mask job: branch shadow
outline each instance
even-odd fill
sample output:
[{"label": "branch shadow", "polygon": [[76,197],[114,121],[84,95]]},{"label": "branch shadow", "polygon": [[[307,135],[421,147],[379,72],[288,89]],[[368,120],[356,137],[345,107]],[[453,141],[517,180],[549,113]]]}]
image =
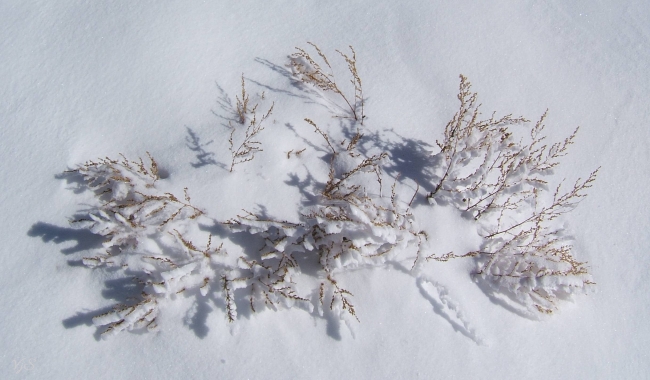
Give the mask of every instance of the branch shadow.
[{"label": "branch shadow", "polygon": [[55,179],[60,180],[65,180],[67,185],[73,185],[66,189],[73,191],[74,194],[79,194],[89,189],[82,175],[72,169],[70,169],[62,173],[59,173],[54,176]]},{"label": "branch shadow", "polygon": [[[392,129],[387,129],[382,131],[367,132],[363,130],[362,137],[357,146],[360,153],[366,157],[372,155],[371,148],[387,153],[389,158],[381,167],[393,179],[402,181],[409,180],[413,182],[427,194],[433,191],[436,178],[435,172],[438,166],[432,151],[434,147],[422,140],[404,137]],[[420,196],[415,198],[413,206],[429,204],[425,197]],[[354,133],[352,127],[342,128],[347,138],[351,139]]]},{"label": "branch shadow", "polygon": [[215,160],[215,153],[206,150],[205,147],[213,143],[215,140],[211,140],[205,143],[202,142],[201,139],[195,131],[188,127],[186,127],[187,133],[186,139],[187,147],[196,154],[196,162],[191,162],[190,165],[194,168],[200,168],[209,165],[215,165],[227,171],[226,165]]},{"label": "branch shadow", "polygon": [[[93,326],[93,318],[99,315],[112,311],[114,309],[111,307],[107,307],[89,311],[81,311],[72,316],[67,318],[62,321],[64,328],[69,329],[77,327],[82,325],[89,326]],[[93,336],[96,341],[100,341],[102,332],[100,329],[96,329]]]},{"label": "branch shadow", "polygon": [[[445,293],[446,293],[446,288],[435,281],[421,277],[415,277],[411,271],[399,262],[394,261],[390,261],[386,263],[401,272],[415,278],[415,282],[418,289],[423,298],[431,304],[434,312],[448,322],[456,332],[460,333],[478,345],[484,345],[483,341],[478,335],[461,316],[457,306],[452,304],[450,305]],[[434,292],[437,293],[437,297],[433,295],[425,288],[424,284],[429,284],[434,287]],[[454,317],[448,310],[456,314]]]},{"label": "branch shadow", "polygon": [[68,255],[84,251],[101,247],[104,240],[104,238],[89,231],[84,229],[66,228],[43,222],[34,223],[26,234],[31,237],[40,237],[44,243],[52,242],[59,244],[71,241],[76,243],[71,247],[61,249],[61,253]]},{"label": "branch shadow", "polygon": [[239,115],[230,97],[226,91],[216,82],[215,82],[219,95],[217,99],[217,104],[221,110],[224,114],[221,113],[214,110],[210,110],[217,118],[221,119],[223,123],[221,125],[229,129],[231,123],[239,121]]},{"label": "branch shadow", "polygon": [[528,311],[523,303],[519,301],[511,294],[501,289],[495,289],[493,285],[477,276],[475,274],[472,278],[481,291],[485,294],[492,303],[505,309],[514,314],[532,321],[538,321],[534,314]]},{"label": "branch shadow", "polygon": [[300,202],[303,207],[311,207],[321,203],[321,197],[315,189],[323,188],[325,184],[317,181],[308,169],[304,179],[301,179],[297,173],[288,173],[289,178],[283,182],[292,187],[297,188],[301,196]]},{"label": "branch shadow", "polygon": [[298,93],[269,86],[253,80],[248,79],[259,86],[272,92],[302,99],[309,103],[314,103],[309,95],[317,95],[316,91],[307,87],[301,82],[295,79],[291,71],[266,59],[256,57],[255,62],[259,63],[285,78]]},{"label": "branch shadow", "polygon": [[198,338],[203,339],[208,335],[210,329],[207,324],[207,319],[209,315],[214,309],[209,304],[209,298],[199,295],[194,298],[194,302],[191,308],[187,312],[183,322]]},{"label": "branch shadow", "polygon": [[[446,320],[452,327],[455,331],[460,333],[474,342],[479,345],[483,344],[482,340],[477,336],[476,332],[471,329],[468,324],[461,316],[455,305],[449,305],[447,300],[444,297],[445,288],[435,282],[434,282],[420,278],[416,279],[416,283],[421,295],[432,305],[434,312]],[[426,283],[431,284],[436,295],[435,295],[424,287]]]},{"label": "branch shadow", "polygon": [[321,317],[317,314],[315,315],[326,320],[326,334],[333,339],[337,341],[341,341],[342,339],[341,330],[342,320],[329,310],[325,310],[324,315]]},{"label": "branch shadow", "polygon": [[[132,303],[132,301],[137,300],[143,288],[142,284],[138,283],[136,276],[106,280],[104,289],[102,291],[103,298],[114,301],[118,304],[125,304]],[[67,318],[62,321],[63,328],[70,329],[83,325],[88,326],[94,326],[93,318],[113,310],[113,305],[92,310],[85,310],[77,312],[76,314]],[[102,334],[107,328],[97,327],[93,335],[96,341],[100,341]],[[135,329],[133,332],[138,333]]]}]

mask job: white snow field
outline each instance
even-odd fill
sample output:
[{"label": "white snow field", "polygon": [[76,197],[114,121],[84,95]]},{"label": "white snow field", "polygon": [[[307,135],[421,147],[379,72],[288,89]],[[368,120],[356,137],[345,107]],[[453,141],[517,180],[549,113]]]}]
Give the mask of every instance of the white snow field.
[{"label": "white snow field", "polygon": [[[379,0],[337,1],[4,1],[0,2],[0,94],[2,242],[0,276],[0,378],[68,379],[295,378],[641,379],[650,377],[650,219],[647,205],[650,200],[650,4],[646,1],[387,1]],[[478,96],[483,118],[523,115],[535,123],[548,108],[544,143],[561,142],[580,125],[579,133],[549,180],[547,197],[564,177],[565,190],[600,166],[598,176],[578,207],[551,222],[574,238],[572,254],[590,273],[539,281],[547,292],[587,289],[556,303],[545,293],[507,293],[507,275],[501,283],[475,274],[489,254],[438,262],[424,257],[482,251],[490,220],[476,222],[455,208],[453,194],[429,206],[425,196],[436,188],[436,159],[446,126],[458,110],[459,73],[467,77]],[[288,59],[298,46],[318,57],[307,41],[315,42],[327,56],[344,93],[356,103],[346,64],[336,49],[350,56],[352,44],[363,89],[365,118],[354,121],[342,98],[299,80]],[[80,173],[62,173],[94,159],[142,159],[151,174],[147,152],[157,161],[160,180],[136,176],[138,162],[119,173],[130,180],[112,179],[112,192],[100,200],[83,183]],[[229,125],[236,127],[235,141],[244,133],[235,110],[243,74],[251,105],[259,102],[256,124],[273,103],[273,110],[255,138],[263,151],[230,170]],[[359,174],[368,190],[359,207],[325,196],[332,149],[339,150],[332,172],[338,178],[372,155],[389,154]],[[107,211],[106,197],[144,197],[132,189],[149,194],[153,209],[132,211],[157,219],[138,230],[134,221]],[[297,266],[280,275],[251,260],[265,260],[257,250],[275,235],[271,261],[293,250]],[[311,256],[314,232],[323,226],[321,256]],[[339,224],[323,215],[337,207],[348,207]],[[348,245],[368,254],[326,256]],[[260,275],[284,287],[265,293]],[[229,255],[204,250],[210,233],[213,249],[222,243]],[[369,222],[366,206],[389,219]],[[135,272],[155,279],[143,285],[132,281]],[[380,167],[383,178],[380,198],[373,169]],[[196,257],[173,266],[164,257]],[[356,129],[365,135],[346,151]],[[123,255],[97,257],[129,245]],[[418,254],[419,230],[429,235]],[[188,203],[205,213],[193,220]],[[113,305],[140,305],[111,313]],[[194,243],[196,251],[183,247],[181,237]],[[323,132],[318,134],[305,118],[312,120]],[[103,259],[114,263],[89,269]],[[399,199],[391,203],[392,184]],[[242,208],[258,216],[246,218]],[[182,198],[186,186],[191,202]],[[343,159],[348,151],[360,156]]]}]

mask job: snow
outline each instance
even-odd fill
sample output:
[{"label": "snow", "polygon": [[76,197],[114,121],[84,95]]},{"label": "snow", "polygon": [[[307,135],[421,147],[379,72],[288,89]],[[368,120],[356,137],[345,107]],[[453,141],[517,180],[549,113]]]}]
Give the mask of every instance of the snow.
[{"label": "snow", "polygon": [[[644,207],[650,198],[649,182],[650,100],[650,7],[643,1],[500,1],[487,3],[402,1],[256,2],[151,1],[98,3],[68,0],[53,3],[8,1],[0,4],[0,144],[3,219],[0,282],[2,311],[0,378],[411,378],[644,378],[650,370],[649,280],[650,219]],[[310,118],[339,141],[346,137],[342,121],[330,118],[335,107],[289,81],[288,55],[314,41],[335,63],[336,50],[354,46],[364,87],[367,141],[380,141],[395,154],[384,170],[391,175],[402,172],[400,199],[408,200],[422,174],[423,154],[433,152],[457,106],[458,74],[470,78],[485,113],[523,115],[534,121],[549,108],[546,131],[550,141],[560,141],[581,126],[576,141],[553,178],[571,183],[600,166],[599,177],[580,206],[562,219],[575,239],[576,258],[587,263],[596,285],[593,291],[563,304],[558,314],[539,320],[526,319],[469,277],[476,264],[465,259],[426,263],[420,277],[414,276],[407,261],[360,267],[339,274],[337,280],[351,291],[359,322],[318,315],[298,307],[252,313],[239,304],[237,321],[228,324],[223,306],[180,294],[164,300],[155,332],[123,332],[102,340],[95,325],[113,321],[114,313],[94,320],[133,288],[114,271],[84,268],[81,258],[104,241],[86,230],[73,229],[68,221],[93,204],[94,197],[60,174],[85,162],[103,157],[136,159],[150,153],[160,165],[163,189],[181,197],[186,186],[193,204],[206,211],[207,217],[185,231],[203,248],[208,231],[235,259],[237,250],[257,250],[259,243],[211,224],[239,216],[244,209],[297,223],[297,209],[313,206],[319,199],[308,196],[328,179],[328,146],[303,119]],[[264,151],[231,172],[227,105],[234,107],[243,72],[248,90],[263,111],[276,102],[260,138]],[[429,206],[423,201],[412,210],[420,227],[432,231],[424,255],[467,252],[478,247],[475,227],[448,207]],[[286,158],[287,151],[305,149],[299,157]],[[196,269],[187,263],[180,277]],[[434,189],[422,182],[422,195]],[[341,162],[341,171],[355,163]],[[148,242],[147,250],[162,249]],[[392,183],[383,183],[386,196]]]}]

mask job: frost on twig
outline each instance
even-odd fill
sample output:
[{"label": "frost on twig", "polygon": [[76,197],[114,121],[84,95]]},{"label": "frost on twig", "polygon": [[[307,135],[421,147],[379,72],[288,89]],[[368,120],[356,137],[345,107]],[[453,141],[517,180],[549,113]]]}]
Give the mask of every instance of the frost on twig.
[{"label": "frost on twig", "polygon": [[212,247],[212,236],[207,237],[207,246],[203,249],[198,248],[178,231],[187,228],[187,223],[202,215],[203,211],[192,205],[186,188],[182,198],[157,189],[158,169],[156,161],[149,155],[149,165],[145,164],[143,160],[131,161],[123,157],[121,161],[106,158],[88,162],[68,172],[81,175],[86,186],[94,192],[98,202],[84,216],[72,221],[73,226],[88,230],[93,233],[105,237],[103,247],[94,250],[91,255],[83,258],[83,263],[90,268],[107,267],[120,272],[124,278],[132,278],[140,289],[140,295],[115,305],[112,311],[100,315],[92,319],[95,325],[104,329],[103,336],[113,335],[121,331],[143,328],[153,329],[157,326],[156,319],[163,305],[178,294],[194,290],[204,296],[210,291],[220,292],[219,283],[221,274],[229,269],[223,260],[224,252],[221,247]]},{"label": "frost on twig", "polygon": [[444,261],[460,257],[476,257],[479,267],[476,275],[499,292],[505,293],[529,312],[547,314],[556,309],[557,299],[567,299],[573,293],[593,283],[585,264],[574,259],[571,240],[556,222],[558,217],[572,210],[586,194],[596,178],[598,169],[591,173],[586,180],[579,180],[566,192],[559,185],[550,199],[547,195],[547,182],[545,178],[551,174],[574,141],[578,129],[561,142],[547,145],[543,134],[546,112],[530,130],[527,138],[515,139],[515,133],[509,126],[527,124],[527,119],[508,116],[481,120],[476,94],[470,91],[471,84],[461,75],[459,96],[460,108],[446,127],[444,142],[438,142],[441,152],[433,157],[437,171],[437,183],[428,197],[431,203],[451,204],[479,223],[479,231],[484,240],[480,250],[459,255],[451,253],[438,257],[429,255],[428,260]]},{"label": "frost on twig", "polygon": [[103,245],[105,250],[94,256],[84,258],[84,263],[91,267],[104,265],[117,266],[124,264],[115,257],[124,250],[136,249],[139,241],[161,229],[166,228],[174,220],[193,219],[203,214],[203,211],[190,204],[186,188],[184,198],[179,198],[172,193],[156,191],[155,185],[159,178],[157,162],[149,155],[150,164],[146,166],[143,160],[131,161],[122,156],[121,160],[106,158],[88,162],[70,171],[81,175],[87,187],[94,192],[100,204],[82,217],[72,221],[73,226],[87,229],[91,232],[108,238]]}]

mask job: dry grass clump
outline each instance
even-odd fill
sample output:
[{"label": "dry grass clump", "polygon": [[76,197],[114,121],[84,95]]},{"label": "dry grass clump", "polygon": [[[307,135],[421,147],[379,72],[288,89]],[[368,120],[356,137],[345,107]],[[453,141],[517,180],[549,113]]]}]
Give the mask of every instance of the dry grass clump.
[{"label": "dry grass clump", "polygon": [[[236,109],[239,119],[239,123],[243,125],[245,123],[250,111],[248,107],[249,100],[250,100],[249,96],[246,91],[245,86],[245,80],[242,72],[241,81],[241,98],[238,96],[236,96]],[[257,107],[257,104],[253,110]]]},{"label": "dry grass clump", "polygon": [[[348,66],[348,70],[351,76],[350,82],[353,87],[353,93],[346,95],[337,82],[328,58],[316,44],[308,42],[316,52],[320,59],[321,64],[304,49],[296,47],[297,52],[290,55],[290,66],[294,75],[300,82],[314,86],[325,92],[332,92],[338,95],[346,104],[349,109],[350,114],[350,118],[363,124],[365,118],[362,82],[357,70],[356,63],[356,53],[352,46],[348,46],[351,52],[350,55],[344,53],[339,50],[335,50],[345,61]],[[321,63],[328,67],[329,72],[324,71]]]},{"label": "dry grass clump", "polygon": [[247,125],[245,130],[241,133],[240,128],[235,127],[230,123],[231,132],[229,138],[229,149],[231,153],[231,159],[230,172],[232,172],[235,165],[254,160],[255,154],[262,151],[262,143],[258,140],[259,134],[263,131],[265,127],[263,123],[271,114],[274,107],[274,102],[259,120],[257,114],[258,103],[251,107],[249,105],[250,98],[246,90],[244,77],[242,73],[241,82],[241,99],[238,95],[236,107],[239,123],[243,125]]},{"label": "dry grass clump", "polygon": [[[204,301],[210,300],[224,310],[226,320],[234,322],[242,305],[254,312],[299,307],[321,316],[332,315],[348,322],[360,319],[343,275],[357,268],[372,268],[392,263],[408,263],[419,284],[433,282],[420,272],[422,248],[428,234],[418,229],[412,209],[420,185],[407,203],[398,199],[398,172],[388,194],[384,195],[385,174],[381,167],[391,158],[387,151],[368,149],[360,128],[365,119],[362,84],[357,71],[355,50],[349,55],[337,50],[348,66],[353,93],[346,93],[337,82],[327,57],[315,44],[309,43],[316,52],[317,60],[302,48],[290,56],[293,73],[299,81],[335,95],[347,104],[350,130],[344,130],[346,138],[339,143],[313,120],[304,119],[322,139],[329,166],[325,183],[314,191],[302,190],[313,203],[301,206],[295,221],[278,220],[260,212],[245,211],[223,223],[231,232],[246,234],[244,240],[262,242],[259,250],[242,249],[239,255],[228,256],[221,243],[215,247],[210,233],[203,248],[191,241],[201,234],[197,219],[205,213],[192,204],[186,187],[182,198],[160,189],[164,185],[157,162],[147,152],[149,161],[105,158],[85,163],[67,173],[81,176],[81,182],[95,194],[95,203],[71,224],[106,238],[103,245],[82,260],[90,268],[107,267],[134,281],[139,293],[92,319],[105,335],[142,328],[155,329],[158,313],[180,294]],[[477,265],[475,277],[489,286],[494,296],[504,295],[530,315],[549,314],[558,308],[558,302],[594,283],[584,263],[575,259],[571,240],[557,220],[577,206],[596,179],[598,169],[566,189],[561,184],[549,191],[548,179],[575,140],[577,130],[560,142],[546,145],[544,133],[546,113],[526,131],[529,121],[522,117],[481,118],[476,93],[471,92],[471,83],[461,74],[459,90],[459,110],[446,125],[439,152],[432,157],[429,169],[435,175],[428,198],[432,204],[453,206],[476,223],[483,242],[478,251],[426,256],[426,261],[446,261],[456,258],[473,258]],[[261,117],[257,116],[258,103],[253,106],[242,75],[241,92],[232,110],[229,140],[232,172],[235,165],[250,161],[262,150],[261,133],[274,105]],[[303,154],[305,148],[286,152],[286,159]],[[448,304],[443,287],[435,285],[434,290]],[[383,146],[376,136],[375,144]],[[460,315],[455,305],[451,310]]]},{"label": "dry grass clump", "polygon": [[570,190],[563,192],[561,185],[557,186],[550,200],[547,195],[547,182],[545,178],[551,174],[574,141],[578,128],[563,141],[549,145],[545,144],[543,134],[546,112],[530,130],[528,137],[516,140],[510,125],[525,125],[528,121],[522,117],[514,118],[510,115],[497,119],[480,120],[479,107],[476,103],[477,94],[470,91],[471,84],[461,75],[459,96],[460,108],[445,128],[445,140],[437,143],[441,150],[433,159],[437,164],[439,182],[428,196],[432,203],[451,204],[479,222],[481,235],[485,239],[481,250],[460,255],[450,253],[440,257],[432,256],[428,258],[443,261],[456,257],[477,257],[479,264],[477,275],[494,287],[497,292],[505,292],[529,310],[549,313],[556,308],[556,300],[566,298],[575,291],[593,283],[584,263],[579,262],[572,257],[573,249],[562,228],[555,225],[554,220],[573,209],[586,195],[586,190],[592,186],[598,170],[593,171],[585,180],[577,180]]}]

